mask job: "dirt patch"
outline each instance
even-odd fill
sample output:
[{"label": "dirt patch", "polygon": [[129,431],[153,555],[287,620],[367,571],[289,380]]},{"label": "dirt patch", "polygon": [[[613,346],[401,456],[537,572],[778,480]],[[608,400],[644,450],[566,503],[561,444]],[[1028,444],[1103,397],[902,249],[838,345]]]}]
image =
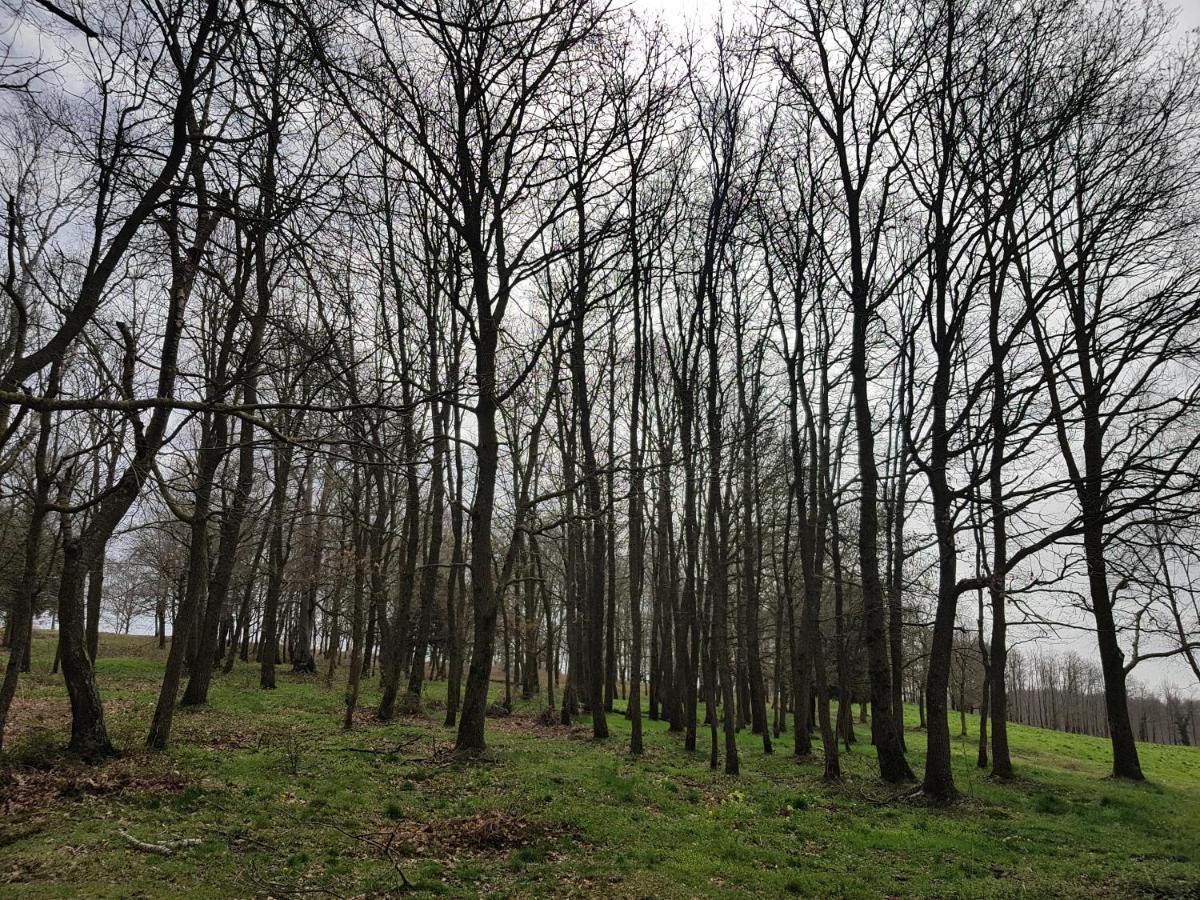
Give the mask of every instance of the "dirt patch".
[{"label": "dirt patch", "polygon": [[266,742],[262,728],[233,718],[219,718],[208,716],[205,710],[196,715],[182,715],[177,717],[174,737],[176,741],[215,750],[259,750]]},{"label": "dirt patch", "polygon": [[488,811],[471,816],[424,823],[412,821],[398,823],[393,829],[389,843],[399,853],[412,857],[439,857],[459,855],[490,855],[503,854],[532,845],[552,835],[552,830],[543,825],[529,822],[526,818],[499,811]]},{"label": "dirt patch", "polygon": [[532,736],[565,740],[591,740],[592,733],[589,727],[577,725],[565,726],[557,722],[550,722],[539,715],[514,714],[509,717],[489,720],[488,729],[517,736]]},{"label": "dirt patch", "polygon": [[5,748],[14,748],[30,735],[40,732],[51,732],[62,733],[69,732],[70,724],[70,709],[66,698],[13,698],[5,734]]},{"label": "dirt patch", "polygon": [[19,884],[35,882],[46,869],[51,868],[45,862],[38,860],[24,860],[12,863],[0,871],[0,885]]},{"label": "dirt patch", "polygon": [[132,755],[97,766],[90,766],[63,758],[48,768],[16,767],[0,770],[0,811],[7,817],[44,810],[53,805],[79,801],[92,796],[112,797],[128,794],[149,792],[158,795],[182,791],[187,782],[179,772],[156,769],[153,758],[144,755]]},{"label": "dirt patch", "polygon": [[[381,728],[395,725],[401,720],[407,717],[400,712],[398,703],[392,719],[385,721],[378,717],[376,708],[360,706],[356,707],[353,718],[353,729],[362,729]],[[412,716],[406,718],[423,718],[418,716]],[[339,712],[339,720],[343,714]]]}]

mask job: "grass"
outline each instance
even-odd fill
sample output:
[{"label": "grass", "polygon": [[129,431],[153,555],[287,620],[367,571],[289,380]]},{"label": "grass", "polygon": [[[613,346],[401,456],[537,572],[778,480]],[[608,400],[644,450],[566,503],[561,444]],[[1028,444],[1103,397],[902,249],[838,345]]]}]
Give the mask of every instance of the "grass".
[{"label": "grass", "polygon": [[[886,897],[1200,897],[1200,750],[1149,745],[1140,748],[1149,783],[1137,785],[1108,780],[1108,747],[1102,740],[1018,726],[1010,728],[1018,782],[996,784],[975,768],[975,732],[956,743],[955,770],[964,800],[952,809],[932,809],[877,782],[870,744],[861,743],[843,757],[844,785],[823,785],[819,760],[796,762],[786,735],[765,758],[759,737],[739,735],[743,774],[737,780],[709,771],[706,754],[689,755],[661,723],[646,722],[646,756],[628,757],[628,722],[610,715],[611,740],[597,745],[586,728],[545,728],[534,723],[531,704],[509,719],[488,719],[488,752],[478,762],[455,761],[447,752],[453,736],[440,725],[444,684],[429,684],[430,719],[404,718],[385,726],[370,719],[377,683],[367,681],[355,731],[341,732],[342,690],[281,670],[278,690],[260,692],[254,665],[215,679],[208,708],[177,713],[171,750],[159,755],[139,751],[160,679],[162,654],[147,639],[103,636],[98,671],[110,729],[125,756],[93,770],[57,756],[69,726],[62,679],[47,674],[53,643],[42,634],[35,645],[34,674],[21,682],[0,784],[0,897],[112,897],[395,896],[411,885],[410,895],[672,897],[721,896]],[[150,843],[199,837],[200,845],[164,856],[137,851],[120,832]],[[913,720],[906,731],[911,763],[920,771],[924,738]]]}]

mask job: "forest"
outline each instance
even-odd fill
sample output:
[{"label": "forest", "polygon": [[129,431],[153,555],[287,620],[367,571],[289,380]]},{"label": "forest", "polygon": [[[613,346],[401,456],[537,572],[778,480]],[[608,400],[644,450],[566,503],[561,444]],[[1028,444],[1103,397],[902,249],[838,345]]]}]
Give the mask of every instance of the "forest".
[{"label": "forest", "polygon": [[[474,895],[1200,896],[1200,847],[1181,837],[1200,812],[1200,41],[1161,0],[765,0],[691,19],[603,0],[0,0],[0,659],[0,880],[42,896],[158,896],[205,884],[210,896],[385,896],[423,890]],[[659,857],[596,811],[608,803],[654,818]],[[922,851],[965,862],[880,874],[863,855]],[[1094,854],[1082,877],[1048,836],[1055,817],[1077,816],[1073,847]],[[179,882],[120,887],[131,853]],[[964,823],[1018,810],[1031,830],[1002,837]],[[79,877],[46,869],[54,847],[89,845]],[[786,879],[753,847],[829,870]],[[158,837],[104,825],[151,817]],[[241,830],[195,837],[223,816]]]}]

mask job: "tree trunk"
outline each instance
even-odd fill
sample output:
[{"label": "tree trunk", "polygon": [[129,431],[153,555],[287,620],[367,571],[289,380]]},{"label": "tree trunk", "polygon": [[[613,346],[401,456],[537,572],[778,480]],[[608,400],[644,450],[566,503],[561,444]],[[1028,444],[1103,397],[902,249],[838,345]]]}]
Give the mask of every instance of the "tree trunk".
[{"label": "tree trunk", "polygon": [[[443,466],[447,448],[446,433],[447,427],[446,406],[435,402],[432,414],[433,426],[430,503],[430,530],[420,588],[420,609],[408,687],[408,702],[416,707],[420,704],[423,684],[426,649],[429,639],[436,589],[439,582],[444,513],[444,492]],[[436,309],[431,303],[427,318],[431,394],[436,397],[440,392],[440,379],[438,373],[440,350],[437,339]],[[533,674],[536,683],[536,661]]]},{"label": "tree trunk", "polygon": [[293,448],[291,444],[278,442],[274,448],[275,466],[275,482],[273,490],[271,524],[268,552],[268,577],[260,637],[260,688],[273,690],[276,686],[275,666],[278,648],[277,620],[282,589],[285,558],[283,520],[292,460]]},{"label": "tree trunk", "polygon": [[871,725],[882,777],[886,782],[897,783],[914,780],[913,772],[905,759],[895,720],[891,713],[891,684],[887,636],[879,574],[878,535],[878,480],[867,366],[867,334],[870,317],[867,282],[861,271],[862,248],[856,225],[856,210],[852,205],[851,252],[855,273],[852,294],[853,320],[850,362],[858,453],[858,464],[860,484],[859,551],[872,712]]},{"label": "tree trunk", "polygon": [[[41,411],[39,415],[39,429],[34,458],[34,488],[31,500],[30,516],[24,539],[24,552],[21,576],[16,584],[10,609],[6,634],[9,652],[3,683],[0,687],[0,749],[2,749],[6,723],[21,672],[29,651],[34,603],[38,589],[41,538],[46,518],[50,492],[53,482],[47,459],[52,428],[52,417],[50,411]],[[57,394],[60,366],[56,363],[51,370],[47,395],[53,396]]]}]

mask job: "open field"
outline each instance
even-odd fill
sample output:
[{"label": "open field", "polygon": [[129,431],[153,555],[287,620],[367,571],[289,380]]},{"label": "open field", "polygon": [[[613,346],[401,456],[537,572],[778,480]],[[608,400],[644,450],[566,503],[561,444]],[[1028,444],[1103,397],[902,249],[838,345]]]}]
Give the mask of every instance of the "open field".
[{"label": "open field", "polygon": [[[490,719],[485,758],[465,764],[448,756],[452,734],[441,727],[440,682],[430,685],[430,716],[381,725],[370,716],[377,683],[368,680],[356,730],[340,731],[341,689],[283,672],[275,693],[257,690],[257,668],[243,665],[214,684],[211,707],[178,713],[170,752],[150,755],[139,749],[160,678],[161,656],[149,639],[103,636],[98,668],[111,732],[125,756],[93,770],[58,757],[68,723],[65,689],[48,671],[53,641],[41,634],[35,642],[34,669],[20,686],[0,788],[0,897],[214,897],[369,896],[420,895],[683,897],[699,896],[1200,897],[1200,750],[1143,745],[1140,750],[1150,784],[1136,785],[1107,780],[1108,748],[1102,740],[1013,726],[1012,741],[1019,782],[994,784],[974,769],[974,733],[956,743],[955,775],[966,796],[956,808],[939,811],[875,781],[873,753],[864,741],[844,758],[845,785],[823,786],[818,762],[795,762],[786,734],[772,757],[763,757],[759,738],[742,733],[743,777],[735,780],[709,770],[706,755],[689,756],[660,723],[647,723],[645,758],[627,757],[628,723],[612,717],[613,739],[598,746],[586,727],[539,726],[529,705],[507,719]],[[144,842],[201,841],[166,856],[134,850],[122,833]],[[910,721],[907,736],[914,767],[921,765],[923,735]]]}]

